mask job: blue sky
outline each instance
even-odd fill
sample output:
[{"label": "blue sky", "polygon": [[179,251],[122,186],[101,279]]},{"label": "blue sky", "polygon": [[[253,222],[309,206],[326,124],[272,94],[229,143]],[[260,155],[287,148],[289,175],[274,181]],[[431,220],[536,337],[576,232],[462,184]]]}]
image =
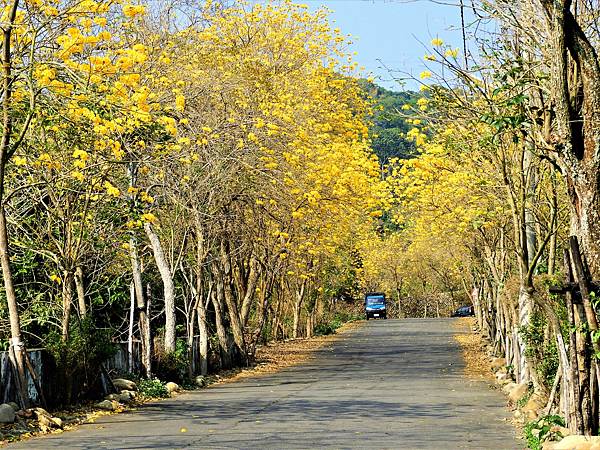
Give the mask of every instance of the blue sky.
[{"label": "blue sky", "polygon": [[[412,73],[415,77],[425,68],[423,58],[432,38],[438,37],[454,47],[462,47],[461,34],[458,28],[460,24],[460,11],[458,7],[425,0],[299,0],[298,3],[308,4],[312,8],[325,6],[333,11],[331,18],[344,33],[357,37],[354,42],[354,50],[359,53],[355,58],[358,63],[374,75],[378,84],[396,91],[403,88],[391,79],[394,77],[405,77],[404,72]],[[405,89],[417,89],[417,82],[407,82]],[[392,70],[392,76],[384,66]]]}]

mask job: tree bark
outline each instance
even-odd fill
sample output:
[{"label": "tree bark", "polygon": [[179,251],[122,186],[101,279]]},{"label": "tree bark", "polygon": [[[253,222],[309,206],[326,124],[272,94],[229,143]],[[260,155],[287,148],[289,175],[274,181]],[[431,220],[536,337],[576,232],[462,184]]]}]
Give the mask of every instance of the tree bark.
[{"label": "tree bark", "polygon": [[[204,299],[200,297],[197,307],[197,317],[199,332],[199,345],[200,367],[199,371],[201,375],[207,375],[208,371],[208,329],[206,309],[206,304]],[[211,294],[210,289],[206,301],[207,303]]]},{"label": "tree bark", "polygon": [[[581,395],[579,374],[578,355],[578,341],[581,341],[580,333],[576,326],[577,321],[575,317],[576,311],[572,299],[572,294],[569,290],[565,297],[566,301],[567,315],[569,326],[569,364],[570,368],[569,375],[569,393],[568,406],[569,414],[567,417],[567,424],[572,432],[579,434],[584,434],[583,424],[583,420],[580,395]],[[565,281],[570,284],[573,280],[570,261],[569,252],[566,248],[564,254]]]},{"label": "tree bark", "polygon": [[147,310],[147,300],[144,294],[144,290],[142,278],[142,272],[140,263],[135,235],[131,234],[129,242],[130,250],[130,260],[132,268],[132,280],[134,288],[136,300],[136,305],[138,313],[138,326],[140,331],[141,351],[141,359],[145,374],[147,378],[151,378],[152,372],[152,363],[151,359],[152,351],[152,346],[150,330],[149,316]]},{"label": "tree bark", "polygon": [[230,259],[227,250],[225,242],[221,240],[220,249],[220,259],[221,267],[217,267],[216,276],[221,279],[217,279],[217,293],[221,290],[226,303],[235,344],[237,345],[243,359],[244,364],[248,365],[248,350],[246,343],[239,311],[232,289],[232,271]]},{"label": "tree bark", "polygon": [[176,348],[176,320],[175,297],[175,288],[173,278],[172,271],[165,255],[162,245],[158,236],[149,222],[144,222],[144,229],[152,247],[154,258],[162,280],[163,286],[165,313],[165,325],[164,352],[174,352]]},{"label": "tree bark", "polygon": [[299,334],[299,327],[301,310],[302,304],[304,300],[306,287],[307,283],[307,279],[304,279],[298,289],[296,289],[295,297],[296,297],[294,305],[293,324],[293,329],[292,334],[293,338],[298,338]]},{"label": "tree bark", "polygon": [[554,102],[557,134],[554,144],[562,171],[567,183],[568,192],[571,203],[571,232],[580,238],[593,276],[600,274],[600,181],[598,177],[600,166],[600,130],[597,125],[600,121],[600,66],[597,53],[571,10],[572,0],[540,0],[548,19],[552,48],[551,91]]},{"label": "tree bark", "polygon": [[87,314],[87,307],[85,299],[85,291],[83,271],[81,266],[77,266],[75,272],[75,282],[77,294],[78,301],[79,313],[82,318],[85,318]]},{"label": "tree bark", "polygon": [[62,328],[62,342],[67,344],[69,337],[69,331],[73,294],[74,274],[70,271],[66,271],[63,273],[62,288],[62,301],[63,311],[61,324]]},{"label": "tree bark", "polygon": [[11,147],[11,140],[13,129],[13,121],[11,112],[13,85],[11,44],[13,27],[16,19],[19,1],[15,0],[12,4],[6,20],[7,24],[3,26],[2,32],[3,38],[2,58],[3,68],[3,97],[2,101],[3,117],[3,125],[2,136],[0,140],[0,265],[1,265],[10,324],[11,334],[10,344],[11,348],[11,360],[17,376],[18,390],[22,408],[29,407],[30,402],[28,397],[25,370],[25,345],[22,339],[20,321],[16,296],[10,264],[9,245],[9,237],[7,228],[5,196],[5,186],[6,166],[15,149]]},{"label": "tree bark", "polygon": [[135,316],[135,308],[136,304],[135,299],[135,288],[133,282],[130,285],[130,312],[129,316],[128,339],[128,370],[130,373],[134,373],[133,366],[134,362],[133,353],[133,332]]},{"label": "tree bark", "polygon": [[231,357],[231,352],[229,346],[229,341],[226,329],[223,322],[224,307],[222,297],[216,291],[212,291],[210,295],[215,312],[215,322],[221,353],[221,364],[222,368],[230,368],[232,364]]},{"label": "tree bark", "polygon": [[259,275],[258,264],[255,258],[253,256],[250,261],[250,272],[248,276],[248,280],[245,291],[243,301],[242,299],[241,316],[242,325],[244,328],[247,326],[252,304],[256,292],[256,288],[258,284],[259,279]]}]

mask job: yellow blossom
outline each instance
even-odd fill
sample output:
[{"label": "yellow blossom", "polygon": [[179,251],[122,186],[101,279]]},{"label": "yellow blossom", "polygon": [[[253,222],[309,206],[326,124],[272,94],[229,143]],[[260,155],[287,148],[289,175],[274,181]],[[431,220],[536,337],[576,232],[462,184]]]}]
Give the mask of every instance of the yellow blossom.
[{"label": "yellow blossom", "polygon": [[143,213],[141,217],[145,222],[156,223],[157,221],[157,217],[152,213]]},{"label": "yellow blossom", "polygon": [[15,156],[14,159],[13,159],[16,166],[22,166],[26,164],[27,162],[28,161],[24,158],[20,156]]},{"label": "yellow blossom", "polygon": [[114,197],[118,197],[120,196],[120,192],[118,188],[117,188],[108,181],[104,181],[104,186],[108,194]]},{"label": "yellow blossom", "polygon": [[176,109],[179,111],[183,111],[185,108],[185,98],[183,95],[179,94],[178,96],[177,94],[175,101],[176,105]]}]

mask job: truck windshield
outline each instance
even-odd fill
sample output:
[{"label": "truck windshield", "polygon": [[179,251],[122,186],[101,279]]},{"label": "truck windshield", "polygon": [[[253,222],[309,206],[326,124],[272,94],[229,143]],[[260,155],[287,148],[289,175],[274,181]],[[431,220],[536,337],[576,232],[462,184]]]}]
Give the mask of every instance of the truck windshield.
[{"label": "truck windshield", "polygon": [[367,297],[366,300],[366,304],[369,305],[377,305],[384,304],[384,297],[382,296],[373,296],[371,297]]}]

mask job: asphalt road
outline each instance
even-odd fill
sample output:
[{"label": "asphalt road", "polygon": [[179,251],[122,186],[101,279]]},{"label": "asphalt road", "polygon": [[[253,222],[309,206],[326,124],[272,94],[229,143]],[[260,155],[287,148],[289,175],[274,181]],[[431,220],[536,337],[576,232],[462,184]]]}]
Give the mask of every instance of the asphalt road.
[{"label": "asphalt road", "polygon": [[118,449],[310,448],[460,449],[516,449],[526,447],[515,438],[515,430],[506,420],[509,416],[503,395],[482,381],[469,381],[463,377],[460,349],[453,337],[452,319],[424,320],[372,320],[344,335],[329,348],[322,349],[314,360],[278,373],[212,387],[146,406],[135,412],[105,417],[71,432],[43,437],[12,445],[8,448],[48,449]]}]

